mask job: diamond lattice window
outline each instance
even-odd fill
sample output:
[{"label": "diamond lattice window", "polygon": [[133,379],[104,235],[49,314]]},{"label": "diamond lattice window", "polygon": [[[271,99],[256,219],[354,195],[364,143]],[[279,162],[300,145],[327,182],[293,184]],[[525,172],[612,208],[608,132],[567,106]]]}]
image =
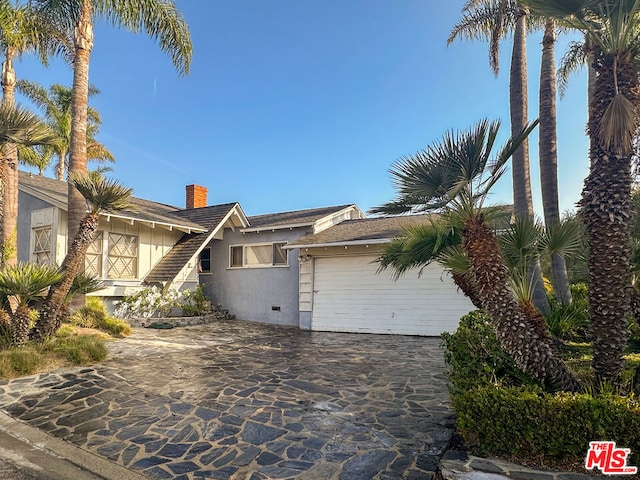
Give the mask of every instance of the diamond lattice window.
[{"label": "diamond lattice window", "polygon": [[121,279],[133,279],[137,278],[138,249],[138,236],[109,233],[108,238],[108,264],[107,277]]},{"label": "diamond lattice window", "polygon": [[33,256],[37,264],[51,264],[52,262],[51,252],[52,234],[51,226],[46,226],[48,227],[38,228],[33,230],[34,240],[34,245]]},{"label": "diamond lattice window", "polygon": [[89,275],[101,278],[102,277],[103,251],[103,232],[97,231],[93,241],[89,246],[85,256],[85,273]]}]

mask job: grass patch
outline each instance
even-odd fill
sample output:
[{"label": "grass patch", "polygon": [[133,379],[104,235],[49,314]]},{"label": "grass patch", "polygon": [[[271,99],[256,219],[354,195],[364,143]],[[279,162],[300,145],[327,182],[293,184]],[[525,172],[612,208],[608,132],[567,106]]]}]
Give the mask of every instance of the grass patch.
[{"label": "grass patch", "polygon": [[114,336],[121,338],[127,336],[131,333],[131,327],[125,322],[108,314],[104,305],[100,299],[93,297],[88,297],[86,305],[75,312],[71,318],[71,324],[77,326],[103,330]]}]

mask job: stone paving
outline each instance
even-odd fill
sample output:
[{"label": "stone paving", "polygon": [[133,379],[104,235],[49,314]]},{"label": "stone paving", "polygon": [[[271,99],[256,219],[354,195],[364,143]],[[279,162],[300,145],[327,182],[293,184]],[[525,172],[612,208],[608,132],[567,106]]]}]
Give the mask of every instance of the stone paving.
[{"label": "stone paving", "polygon": [[155,479],[341,479],[434,479],[439,459],[448,444],[454,428],[454,417],[449,407],[439,338],[304,332],[294,328],[226,320],[212,324],[168,330],[136,329],[129,338],[109,344],[110,360],[95,367],[64,370],[0,383],[0,403],[5,411],[16,418],[100,456]]}]

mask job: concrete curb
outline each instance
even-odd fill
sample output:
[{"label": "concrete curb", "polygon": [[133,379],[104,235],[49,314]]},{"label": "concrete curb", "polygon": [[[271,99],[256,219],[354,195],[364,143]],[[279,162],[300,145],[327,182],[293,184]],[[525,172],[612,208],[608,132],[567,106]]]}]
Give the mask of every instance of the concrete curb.
[{"label": "concrete curb", "polygon": [[147,476],[137,473],[77,447],[11,417],[5,413],[0,411],[0,434],[4,437],[0,439],[0,455],[11,456],[20,460],[14,462],[18,467],[32,472],[47,473],[47,479],[56,480],[92,480],[96,479],[111,480],[149,480]]}]

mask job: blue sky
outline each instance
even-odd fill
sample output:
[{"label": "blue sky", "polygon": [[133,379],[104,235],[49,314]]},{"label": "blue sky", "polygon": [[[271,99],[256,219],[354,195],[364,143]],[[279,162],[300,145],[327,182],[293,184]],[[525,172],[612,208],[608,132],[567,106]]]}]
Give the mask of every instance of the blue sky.
[{"label": "blue sky", "polygon": [[[484,117],[502,120],[504,138],[509,130],[508,76],[511,41],[502,43],[501,71],[497,79],[488,67],[487,44],[462,41],[446,46],[447,35],[459,17],[463,1],[429,2],[422,0],[176,0],[191,29],[194,52],[190,75],[179,78],[167,56],[148,38],[101,24],[96,25],[94,50],[91,58],[90,81],[102,91],[91,103],[102,113],[103,124],[99,138],[117,157],[112,176],[134,189],[136,196],[183,207],[185,185],[195,183],[208,187],[210,204],[239,201],[248,215],[356,202],[364,210],[393,199],[394,193],[387,170],[394,161],[429,145],[448,129],[465,129]],[[588,169],[586,122],[586,75],[583,70],[572,78],[567,95],[558,102],[560,202],[562,211],[574,208]],[[37,81],[46,86],[55,83],[72,84],[72,71],[59,60],[46,69],[27,56],[16,67],[18,77]],[[529,117],[536,118],[541,35],[533,34],[529,36]],[[537,214],[541,214],[536,134],[531,137],[532,186]],[[497,186],[491,200],[495,203],[511,202],[510,172]],[[558,58],[565,49],[568,37],[559,38]]]}]

